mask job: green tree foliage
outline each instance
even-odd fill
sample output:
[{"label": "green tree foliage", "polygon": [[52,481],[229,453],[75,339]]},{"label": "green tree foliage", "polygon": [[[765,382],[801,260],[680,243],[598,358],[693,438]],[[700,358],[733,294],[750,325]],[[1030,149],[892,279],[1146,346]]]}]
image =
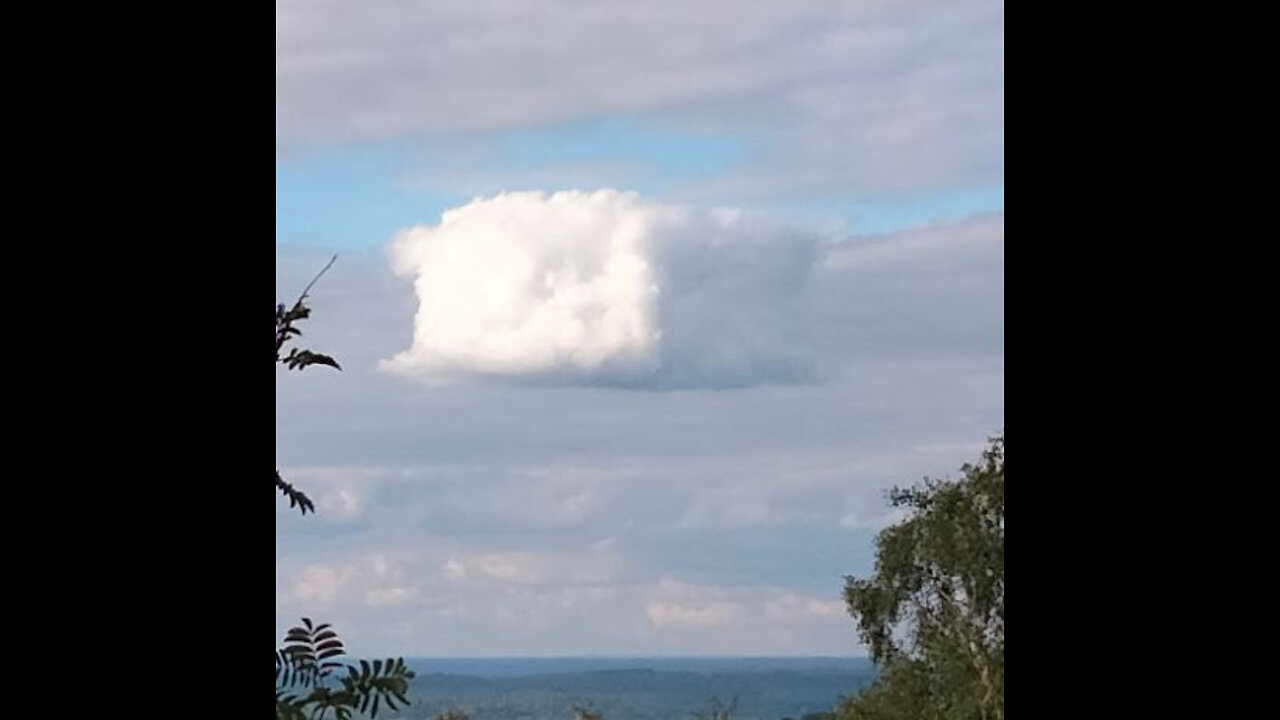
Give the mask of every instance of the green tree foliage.
[{"label": "green tree foliage", "polygon": [[994,438],[978,464],[963,466],[961,479],[945,481],[927,479],[919,486],[890,492],[891,504],[908,512],[906,520],[879,533],[875,574],[869,579],[846,578],[845,597],[850,613],[856,618],[860,636],[883,673],[864,693],[842,702],[840,718],[863,720],[1004,720],[1004,438]]},{"label": "green tree foliage", "polygon": [[407,707],[408,682],[414,675],[401,659],[359,660],[358,664],[344,661],[345,647],[329,624],[314,625],[308,618],[302,618],[302,625],[289,630],[285,639],[285,647],[276,651],[276,720],[323,720],[331,710],[336,720],[349,720],[356,711],[375,717],[382,706],[398,711],[396,701]]}]

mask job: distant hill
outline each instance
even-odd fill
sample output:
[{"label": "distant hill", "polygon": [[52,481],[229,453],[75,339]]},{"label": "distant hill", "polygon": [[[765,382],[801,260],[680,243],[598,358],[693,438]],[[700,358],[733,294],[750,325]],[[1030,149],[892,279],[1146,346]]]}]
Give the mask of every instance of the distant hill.
[{"label": "distant hill", "polygon": [[413,708],[392,717],[428,720],[451,707],[466,710],[473,720],[572,720],[574,706],[587,706],[604,714],[606,720],[669,720],[688,717],[714,700],[738,700],[733,720],[778,720],[831,709],[841,695],[856,692],[874,679],[874,667],[864,658],[544,658],[446,659],[415,658],[408,661],[418,675],[409,688]]}]

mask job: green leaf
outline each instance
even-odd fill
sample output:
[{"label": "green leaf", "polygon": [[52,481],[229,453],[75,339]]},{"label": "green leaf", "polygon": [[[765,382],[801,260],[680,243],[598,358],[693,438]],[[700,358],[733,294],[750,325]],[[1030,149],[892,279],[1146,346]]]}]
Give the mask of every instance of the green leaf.
[{"label": "green leaf", "polygon": [[336,654],[340,654],[344,653],[343,644],[340,640],[332,639],[322,642],[316,643],[315,648],[322,657],[326,657],[325,653]]}]

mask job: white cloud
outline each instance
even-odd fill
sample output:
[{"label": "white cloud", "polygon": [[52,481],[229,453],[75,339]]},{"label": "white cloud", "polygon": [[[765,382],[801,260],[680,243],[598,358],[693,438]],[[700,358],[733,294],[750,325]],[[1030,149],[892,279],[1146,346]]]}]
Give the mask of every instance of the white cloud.
[{"label": "white cloud", "polygon": [[303,614],[334,623],[352,648],[364,653],[536,651],[574,653],[600,649],[602,641],[649,652],[794,652],[805,649],[844,653],[858,651],[841,602],[773,585],[718,585],[684,582],[673,577],[648,575],[634,562],[608,548],[572,552],[440,552],[436,549],[367,551],[291,570],[278,567],[277,626],[282,630]]},{"label": "white cloud", "polygon": [[377,588],[366,591],[365,596],[365,603],[368,607],[375,608],[400,607],[413,601],[418,596],[418,589],[413,587],[392,587],[388,588]]},{"label": "white cloud", "polygon": [[726,625],[734,621],[738,610],[733,604],[722,601],[711,601],[699,603],[681,603],[665,601],[654,601],[647,604],[646,611],[655,628],[678,627],[700,627]]},{"label": "white cloud", "polygon": [[333,532],[357,532],[366,528],[368,520],[368,495],[385,480],[385,472],[370,468],[343,467],[284,466],[280,468],[282,476],[297,487],[302,488],[313,501],[317,511],[309,523],[299,524],[291,522],[298,514],[297,508],[288,508],[287,503],[277,506],[277,527],[288,532],[314,533]]},{"label": "white cloud", "polygon": [[350,488],[342,488],[329,491],[320,496],[317,502],[320,511],[337,518],[347,520],[357,517],[361,513],[362,500],[355,490]]},{"label": "white cloud", "polygon": [[645,612],[655,630],[708,628],[724,626],[770,628],[776,631],[808,623],[841,620],[845,617],[845,607],[841,601],[825,599],[769,586],[712,586],[683,583],[670,578],[664,578],[650,590],[651,598],[646,602]]},{"label": "white cloud", "polygon": [[759,218],[734,211],[705,211],[646,203],[635,194],[606,190],[595,192],[507,193],[446,212],[438,226],[412,228],[399,234],[392,245],[392,264],[398,273],[414,275],[419,304],[412,346],[383,363],[384,370],[430,383],[469,374],[527,377],[553,381],[652,387],[725,387],[809,379],[815,369],[806,351],[801,301],[817,256],[817,237],[770,226]]},{"label": "white cloud", "polygon": [[305,569],[296,576],[292,585],[292,597],[304,601],[317,601],[323,603],[332,601],[343,587],[345,579],[339,570],[323,566],[313,566]]},{"label": "white cloud", "polygon": [[346,605],[362,605],[369,608],[390,608],[406,606],[417,598],[420,590],[412,568],[415,563],[404,558],[377,552],[352,557],[337,563],[309,565],[294,573],[289,586],[288,600],[302,606],[325,610]]},{"label": "white cloud", "polygon": [[845,604],[837,600],[823,600],[818,598],[786,592],[779,596],[768,600],[763,603],[764,614],[769,618],[775,620],[787,620],[806,617],[828,618],[833,617],[843,617],[846,612]]},{"label": "white cloud", "polygon": [[610,582],[614,573],[614,558],[603,551],[587,553],[557,553],[511,552],[483,553],[451,557],[441,566],[444,576],[455,582],[494,581],[519,586],[591,586]]}]

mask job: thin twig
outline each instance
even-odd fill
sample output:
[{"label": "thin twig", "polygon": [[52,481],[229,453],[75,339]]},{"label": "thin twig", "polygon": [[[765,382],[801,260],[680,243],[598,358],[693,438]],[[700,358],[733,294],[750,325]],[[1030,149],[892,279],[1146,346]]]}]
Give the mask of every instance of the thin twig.
[{"label": "thin twig", "polygon": [[335,263],[338,256],[336,253],[328,263],[308,284],[304,289],[294,306],[295,308],[302,304],[305,299],[308,295],[309,291],[325,272]]}]

